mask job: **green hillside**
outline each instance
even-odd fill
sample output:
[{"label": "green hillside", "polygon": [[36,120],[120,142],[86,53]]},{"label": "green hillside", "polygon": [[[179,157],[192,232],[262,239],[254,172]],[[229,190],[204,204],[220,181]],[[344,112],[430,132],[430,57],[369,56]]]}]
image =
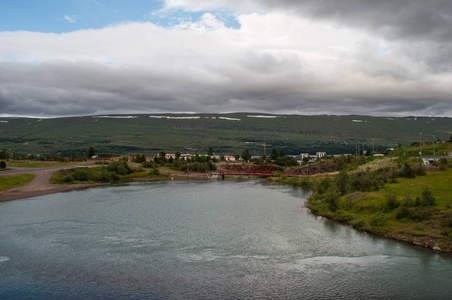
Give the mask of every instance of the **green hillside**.
[{"label": "green hillside", "polygon": [[[169,151],[194,152],[203,153],[211,146],[215,153],[237,153],[248,147],[252,155],[262,155],[264,150],[262,144],[267,144],[267,155],[272,148],[283,149],[286,154],[313,153],[323,150],[329,154],[355,153],[357,145],[366,150],[371,150],[374,144],[376,152],[398,144],[406,145],[419,140],[420,131],[425,142],[430,142],[434,139],[448,140],[452,132],[452,118],[431,118],[425,117],[393,118],[362,116],[329,116],[269,115],[246,113],[235,113],[231,114],[204,114],[188,115],[184,114],[146,115],[133,115],[134,119],[117,116],[92,116],[46,119],[20,118],[0,118],[0,149],[12,152],[40,154],[52,154],[56,153],[67,154],[84,153],[91,144],[98,152],[127,154],[137,152],[153,155],[162,150]],[[187,119],[187,117],[200,117],[195,119]]]}]

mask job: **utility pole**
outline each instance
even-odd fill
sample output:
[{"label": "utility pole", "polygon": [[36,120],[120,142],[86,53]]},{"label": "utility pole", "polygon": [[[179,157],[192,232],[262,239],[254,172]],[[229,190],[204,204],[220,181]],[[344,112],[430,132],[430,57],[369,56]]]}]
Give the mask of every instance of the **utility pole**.
[{"label": "utility pole", "polygon": [[433,153],[434,157],[435,155],[435,137],[433,134],[433,145],[434,148],[433,151],[434,149]]},{"label": "utility pole", "polygon": [[372,155],[373,157],[375,155],[374,150],[375,152],[374,147],[374,139],[372,139],[373,144],[373,148]]},{"label": "utility pole", "polygon": [[422,136],[422,132],[420,132],[420,155],[422,158],[422,142],[421,138]]}]

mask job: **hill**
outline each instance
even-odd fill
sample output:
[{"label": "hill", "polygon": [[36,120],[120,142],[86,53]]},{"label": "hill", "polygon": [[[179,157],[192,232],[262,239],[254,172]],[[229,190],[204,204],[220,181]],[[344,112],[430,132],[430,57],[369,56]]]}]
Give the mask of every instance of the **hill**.
[{"label": "hill", "polygon": [[290,115],[276,115],[245,113],[233,113],[229,114],[203,114],[189,115],[185,114],[88,116],[46,119],[30,118],[0,118],[0,149],[11,152],[40,154],[51,154],[60,153],[64,155],[85,153],[87,148],[92,145],[97,152],[126,154],[143,153],[153,155],[163,150],[168,151],[193,152],[204,153],[212,146],[214,153],[238,153],[247,147],[253,155],[263,155],[263,143],[267,144],[267,154],[274,148],[283,149],[286,154],[313,153],[323,151],[332,154],[354,153],[359,149],[380,151],[399,144],[405,145],[419,140],[421,131],[423,140],[430,142],[434,139],[448,140],[452,132],[452,118],[409,117],[403,118],[394,118],[363,116],[336,116],[330,115],[312,116]]}]

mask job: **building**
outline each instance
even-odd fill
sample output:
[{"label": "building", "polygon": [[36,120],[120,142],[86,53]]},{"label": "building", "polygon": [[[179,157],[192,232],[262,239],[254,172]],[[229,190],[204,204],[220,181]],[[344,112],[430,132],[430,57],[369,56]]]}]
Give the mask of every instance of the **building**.
[{"label": "building", "polygon": [[316,156],[319,160],[321,158],[326,157],[326,152],[318,152],[317,151]]},{"label": "building", "polygon": [[422,160],[425,165],[428,165],[434,162],[439,160],[445,156],[421,156]]}]

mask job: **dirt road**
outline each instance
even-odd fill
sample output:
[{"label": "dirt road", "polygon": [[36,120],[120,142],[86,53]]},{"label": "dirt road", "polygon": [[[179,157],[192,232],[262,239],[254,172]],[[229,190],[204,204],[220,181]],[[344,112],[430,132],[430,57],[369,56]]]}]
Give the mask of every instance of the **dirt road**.
[{"label": "dirt road", "polygon": [[[60,167],[56,168],[52,167],[53,168],[11,168],[11,170],[5,171],[0,175],[11,175],[28,173],[29,174],[35,174],[34,180],[23,186],[4,191],[0,191],[0,202],[10,201],[13,200],[34,197],[49,194],[69,191],[77,189],[86,188],[104,184],[75,184],[69,185],[51,184],[49,181],[53,173],[57,170],[63,169],[66,167]],[[71,166],[70,168],[75,166]]]}]

